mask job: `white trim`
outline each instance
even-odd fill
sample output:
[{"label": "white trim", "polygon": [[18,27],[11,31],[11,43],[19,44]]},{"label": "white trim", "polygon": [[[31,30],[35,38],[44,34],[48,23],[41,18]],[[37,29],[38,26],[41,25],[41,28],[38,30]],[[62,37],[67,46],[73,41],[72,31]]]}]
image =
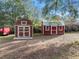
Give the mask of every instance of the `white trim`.
[{"label": "white trim", "polygon": [[50,31],[49,26],[45,26],[45,31],[49,31],[49,29]]},{"label": "white trim", "polygon": [[64,27],[64,35],[65,33],[65,25]]},{"label": "white trim", "polygon": [[[21,25],[27,25],[27,21],[21,21]],[[25,22],[25,24],[22,23]]]},{"label": "white trim", "polygon": [[58,30],[61,31],[65,28],[63,28],[63,29],[59,26]]},{"label": "white trim", "polygon": [[33,29],[33,25],[32,28],[32,38],[33,36],[33,32],[34,34]]},{"label": "white trim", "polygon": [[51,27],[51,36],[52,34],[52,25]]},{"label": "white trim", "polygon": [[[55,33],[56,35],[58,31],[57,30],[57,26],[54,26],[55,27],[56,27]],[[53,29],[52,28],[53,26],[51,26],[51,34],[54,34],[52,33]]]},{"label": "white trim", "polygon": [[23,32],[24,36],[25,37],[26,37],[25,34],[26,30],[25,32],[25,27],[28,27],[29,29],[28,28],[29,36],[30,37],[30,27],[28,26],[24,26],[24,34]]},{"label": "white trim", "polygon": [[18,32],[17,36],[19,37],[19,26],[16,28],[18,29],[17,32]]},{"label": "white trim", "polygon": [[29,37],[31,37],[30,34],[31,34],[30,31],[30,26],[29,29]]},{"label": "white trim", "polygon": [[20,37],[19,34],[19,27],[22,27],[23,29],[23,37],[24,35],[24,30],[23,26],[18,26],[18,37]]},{"label": "white trim", "polygon": [[58,34],[58,26],[56,26],[56,34]]},{"label": "white trim", "polygon": [[45,32],[44,27],[44,25],[42,29],[44,29],[42,31],[44,36],[44,30]]},{"label": "white trim", "polygon": [[[19,36],[19,27],[23,27],[23,37],[26,37],[25,35],[25,27],[28,27],[29,28],[29,37],[30,37],[30,34],[32,34],[30,33],[30,27],[29,26],[18,26],[18,37],[21,37]],[[27,37],[28,37],[28,36]]]},{"label": "white trim", "polygon": [[25,25],[23,28],[23,38],[25,35]]},{"label": "white trim", "polygon": [[13,39],[34,39],[31,37],[16,37]]}]

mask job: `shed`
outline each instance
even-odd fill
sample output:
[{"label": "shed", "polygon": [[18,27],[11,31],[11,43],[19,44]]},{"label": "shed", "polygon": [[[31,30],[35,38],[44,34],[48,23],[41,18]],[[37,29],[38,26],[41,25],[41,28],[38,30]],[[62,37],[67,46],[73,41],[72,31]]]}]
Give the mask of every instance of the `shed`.
[{"label": "shed", "polygon": [[32,39],[32,35],[33,31],[32,24],[31,20],[25,19],[21,19],[16,21],[14,26],[15,30],[15,39]]},{"label": "shed", "polygon": [[60,34],[64,34],[65,29],[64,22],[62,21],[50,21],[46,20],[48,21],[43,21],[42,24],[42,33],[45,35],[55,35]]}]

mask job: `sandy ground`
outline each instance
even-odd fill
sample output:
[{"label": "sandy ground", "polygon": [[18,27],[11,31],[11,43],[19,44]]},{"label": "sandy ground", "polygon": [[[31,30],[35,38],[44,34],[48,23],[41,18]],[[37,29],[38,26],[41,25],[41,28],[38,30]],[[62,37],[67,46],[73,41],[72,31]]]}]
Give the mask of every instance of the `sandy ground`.
[{"label": "sandy ground", "polygon": [[[63,35],[57,36],[43,36],[41,35],[33,37],[33,39],[31,40],[15,40],[10,42],[2,43],[0,45],[0,59],[79,59],[79,46],[73,47],[75,46],[71,47],[71,45],[66,45],[68,44],[75,41],[79,41],[79,33],[68,33]],[[68,52],[72,51],[71,52],[71,53]],[[71,54],[72,52],[72,56]],[[74,54],[75,53],[77,54]]]}]

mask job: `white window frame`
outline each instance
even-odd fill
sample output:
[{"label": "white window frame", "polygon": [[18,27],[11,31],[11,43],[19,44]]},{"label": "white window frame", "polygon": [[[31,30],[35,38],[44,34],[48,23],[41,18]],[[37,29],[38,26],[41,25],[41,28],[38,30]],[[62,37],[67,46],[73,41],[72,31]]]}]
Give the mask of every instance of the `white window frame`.
[{"label": "white window frame", "polygon": [[45,26],[45,31],[49,31],[49,29],[50,31],[49,26]]},{"label": "white window frame", "polygon": [[[19,27],[24,27],[22,26],[18,26],[18,32],[17,30],[18,34],[18,37],[20,37],[19,34]],[[24,29],[23,28],[23,30],[24,30]],[[24,37],[24,34],[23,35]]]},{"label": "white window frame", "polygon": [[[56,30],[56,34],[58,34],[57,30],[57,26],[55,26],[56,28],[55,32]],[[51,28],[51,34],[54,34],[52,33],[53,29],[52,31],[52,25]]]},{"label": "white window frame", "polygon": [[56,34],[58,34],[58,26],[56,26]]},{"label": "white window frame", "polygon": [[59,31],[62,31],[63,30],[60,26],[59,29]]},{"label": "white window frame", "polygon": [[31,33],[30,32],[30,26],[18,26],[18,37],[20,37],[19,34],[19,27],[23,27],[23,37],[28,37],[26,36],[25,35],[25,27],[28,27],[29,28],[28,32],[29,30],[29,38]]},{"label": "white window frame", "polygon": [[[27,25],[27,21],[21,21],[22,26],[23,25]],[[25,22],[25,24],[22,23]]]},{"label": "white window frame", "polygon": [[[24,27],[24,33],[23,33],[26,38],[25,34],[24,34],[25,32],[29,32],[29,37],[30,37],[30,34],[32,34],[30,33],[30,26],[26,26]],[[28,27],[29,29],[28,31],[25,31],[25,27]]]}]

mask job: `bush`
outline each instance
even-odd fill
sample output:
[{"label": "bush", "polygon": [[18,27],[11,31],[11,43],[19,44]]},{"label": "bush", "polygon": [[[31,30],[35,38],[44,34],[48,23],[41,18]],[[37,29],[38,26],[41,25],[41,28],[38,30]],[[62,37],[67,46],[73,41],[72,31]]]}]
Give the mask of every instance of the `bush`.
[{"label": "bush", "polygon": [[65,27],[65,31],[68,32],[75,32],[79,31],[79,25],[71,24],[73,25],[66,25]]},{"label": "bush", "polygon": [[40,27],[36,28],[34,27],[33,29],[34,33],[41,33],[41,31]]}]

